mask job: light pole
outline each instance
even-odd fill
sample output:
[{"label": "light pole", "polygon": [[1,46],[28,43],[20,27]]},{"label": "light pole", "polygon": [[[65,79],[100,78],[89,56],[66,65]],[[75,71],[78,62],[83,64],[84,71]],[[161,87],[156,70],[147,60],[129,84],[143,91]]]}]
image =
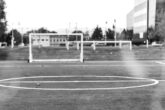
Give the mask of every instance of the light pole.
[{"label": "light pole", "polygon": [[11,48],[14,48],[14,36],[13,27],[13,23],[12,25],[12,29],[11,34],[12,32],[11,39]]},{"label": "light pole", "polygon": [[148,37],[149,33],[148,31],[149,25],[149,0],[147,0],[147,43],[146,41],[147,45],[147,49],[148,48],[148,44],[149,36]]},{"label": "light pole", "polygon": [[105,30],[105,41],[107,41],[107,39],[106,30],[108,33],[108,29],[107,26],[108,22],[106,20],[105,25],[106,23]]},{"label": "light pole", "polygon": [[108,33],[108,29],[107,26],[108,22],[106,20],[105,24],[105,28],[104,32],[105,31],[104,35],[105,43],[106,46],[107,42],[106,44],[107,39],[107,34],[105,33]]},{"label": "light pole", "polygon": [[115,45],[116,48],[116,19],[114,19],[114,23],[113,27],[114,31],[114,35]]},{"label": "light pole", "polygon": [[24,46],[23,39],[23,27],[21,27],[21,46]]},{"label": "light pole", "polygon": [[23,39],[23,27],[22,27],[20,22],[18,22],[19,27],[17,28],[20,28],[21,34],[21,46],[24,46]]},{"label": "light pole", "polygon": [[70,33],[71,22],[69,22],[69,28],[68,26],[69,30],[68,28],[68,33]]},{"label": "light pole", "polygon": [[[75,33],[77,33],[78,29],[77,25],[77,21],[76,23],[75,26],[76,24],[75,29]],[[76,41],[78,41],[77,35],[76,37]]]}]

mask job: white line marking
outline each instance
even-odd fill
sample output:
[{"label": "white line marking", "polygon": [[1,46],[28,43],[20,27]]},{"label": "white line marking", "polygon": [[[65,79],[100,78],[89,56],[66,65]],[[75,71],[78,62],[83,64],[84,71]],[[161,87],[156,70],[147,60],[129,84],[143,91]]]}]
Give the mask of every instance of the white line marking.
[{"label": "white line marking", "polygon": [[36,76],[26,77],[12,78],[0,80],[0,82],[6,81],[10,81],[20,79],[36,78],[41,78],[56,77],[74,77],[72,78],[77,77],[115,77],[126,78],[142,80],[150,81],[153,83],[148,84],[135,86],[119,87],[112,87],[108,88],[110,87],[104,88],[41,88],[27,87],[13,86],[0,84],[0,87],[11,88],[15,89],[19,89],[26,90],[26,89],[33,90],[47,90],[60,91],[58,90],[63,91],[71,91],[84,90],[82,91],[87,90],[109,90],[124,89],[135,88],[146,87],[156,85],[160,82],[159,81],[154,79],[144,78],[131,77],[123,76],[96,76],[90,75],[82,76],[75,75],[71,76]]},{"label": "white line marking", "polygon": [[78,80],[74,80],[72,81],[4,81],[0,82],[1,83],[91,83],[96,82],[97,84],[97,82],[102,83],[106,83],[113,82],[111,83],[116,82],[120,82],[118,83],[123,82],[152,82],[149,80],[94,80],[82,81]]},{"label": "white line marking", "polygon": [[138,79],[143,80],[147,80],[147,79],[151,80],[148,78],[140,78],[136,77],[122,76],[105,76],[91,75],[65,75],[63,76],[35,76],[21,77],[9,78],[5,79],[1,79],[0,82],[5,81],[15,80],[24,79],[28,79],[43,78],[83,78],[81,77],[86,78],[122,78],[133,79],[140,80]]},{"label": "white line marking", "polygon": [[[122,63],[120,64],[84,64],[72,65],[74,64],[69,65],[65,64],[61,65],[55,65],[45,64],[41,65],[43,64],[39,65],[0,65],[0,68],[16,68],[14,67],[19,68],[24,67],[28,68],[43,67],[83,67],[81,66],[88,67],[109,67],[124,66],[140,66],[135,64],[136,65],[126,65]],[[147,64],[141,64],[139,65],[146,66],[157,66],[159,65]]]},{"label": "white line marking", "polygon": [[157,81],[164,82],[165,80],[159,80]]},{"label": "white line marking", "polygon": [[154,62],[160,64],[165,65],[165,62],[158,61]]}]

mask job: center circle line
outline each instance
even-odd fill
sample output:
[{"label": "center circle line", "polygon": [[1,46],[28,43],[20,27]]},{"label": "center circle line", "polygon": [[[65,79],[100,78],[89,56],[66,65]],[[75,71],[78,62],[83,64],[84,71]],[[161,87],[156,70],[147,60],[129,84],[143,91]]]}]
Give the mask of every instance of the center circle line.
[{"label": "center circle line", "polygon": [[[130,77],[126,76],[103,76],[87,75],[80,76],[78,75],[73,75],[69,76],[38,76],[22,77],[10,78],[6,79],[2,79],[1,78],[0,83],[7,82],[14,82],[15,80],[19,80],[16,83],[18,82],[21,83],[21,80],[24,79],[28,79],[33,78],[31,79],[40,78],[54,78],[52,77],[57,78],[69,78],[74,77],[72,78],[79,77],[87,77],[88,79],[88,77],[92,78],[90,77],[97,78],[112,78],[110,77],[115,78],[127,78],[131,79],[129,81],[134,81],[138,82],[143,80],[148,82],[149,81],[153,82],[152,83],[139,85],[133,86],[119,87],[115,87],[99,88],[95,87],[95,88],[90,87],[86,88],[42,88],[26,87],[22,87],[18,85],[14,86],[15,85],[6,85],[0,84],[0,87],[10,88],[17,89],[28,90],[26,89],[31,90],[52,90],[56,91],[57,89],[57,91],[61,90],[68,91],[85,90],[110,90],[125,89],[138,88],[152,86],[159,84],[159,80],[147,78]],[[97,82],[95,81],[101,82],[105,81],[112,82],[112,79],[111,81],[109,80],[93,80],[89,82],[95,82],[93,81]],[[119,80],[114,80],[115,82],[118,81],[119,83]],[[127,82],[128,82],[128,79],[127,81],[125,80],[121,80]],[[27,82],[32,83],[32,81],[29,81]],[[73,83],[73,81],[69,81],[69,82]],[[47,82],[43,81],[43,82],[48,83],[48,80]],[[53,84],[54,82],[53,80],[53,82],[51,81]],[[74,81],[77,82],[77,80]],[[37,82],[35,81],[33,81],[33,82]],[[66,82],[68,83],[68,81]],[[87,82],[86,80],[85,82]]]},{"label": "center circle line", "polygon": [[86,83],[91,82],[91,83],[94,82],[104,82],[102,83],[106,82],[104,83],[108,82],[106,83],[113,82],[111,83],[116,82],[120,82],[118,83],[123,82],[127,82],[125,83],[130,82],[151,82],[151,80],[88,80],[84,81],[80,80],[82,81],[78,80],[73,80],[69,81],[4,81],[0,82],[1,83],[83,83],[88,82]]}]

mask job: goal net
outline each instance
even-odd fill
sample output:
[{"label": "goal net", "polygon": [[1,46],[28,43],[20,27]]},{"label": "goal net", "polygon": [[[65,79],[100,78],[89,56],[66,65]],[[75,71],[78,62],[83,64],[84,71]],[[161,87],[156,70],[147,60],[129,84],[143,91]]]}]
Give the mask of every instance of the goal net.
[{"label": "goal net", "polygon": [[83,62],[83,34],[79,33],[66,34],[48,33],[30,33],[29,36],[29,62],[56,62],[61,61],[65,62],[70,61],[78,61]]}]

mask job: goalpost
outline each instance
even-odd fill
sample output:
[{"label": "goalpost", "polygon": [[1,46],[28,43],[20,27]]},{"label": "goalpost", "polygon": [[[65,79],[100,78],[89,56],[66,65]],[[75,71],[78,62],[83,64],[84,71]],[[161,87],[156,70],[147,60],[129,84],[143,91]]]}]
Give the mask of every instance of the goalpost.
[{"label": "goalpost", "polygon": [[[78,61],[83,62],[83,34],[81,33],[64,34],[52,33],[30,33],[29,36],[29,63],[34,62],[58,62],[62,61],[63,62],[67,62]],[[75,47],[74,49],[75,44],[78,49],[75,49]],[[76,53],[76,55],[75,56],[72,54]],[[67,54],[70,54],[70,57],[69,55]],[[71,45],[72,47],[69,46]],[[69,58],[67,57],[69,56]],[[66,58],[63,58],[64,57]]]}]

